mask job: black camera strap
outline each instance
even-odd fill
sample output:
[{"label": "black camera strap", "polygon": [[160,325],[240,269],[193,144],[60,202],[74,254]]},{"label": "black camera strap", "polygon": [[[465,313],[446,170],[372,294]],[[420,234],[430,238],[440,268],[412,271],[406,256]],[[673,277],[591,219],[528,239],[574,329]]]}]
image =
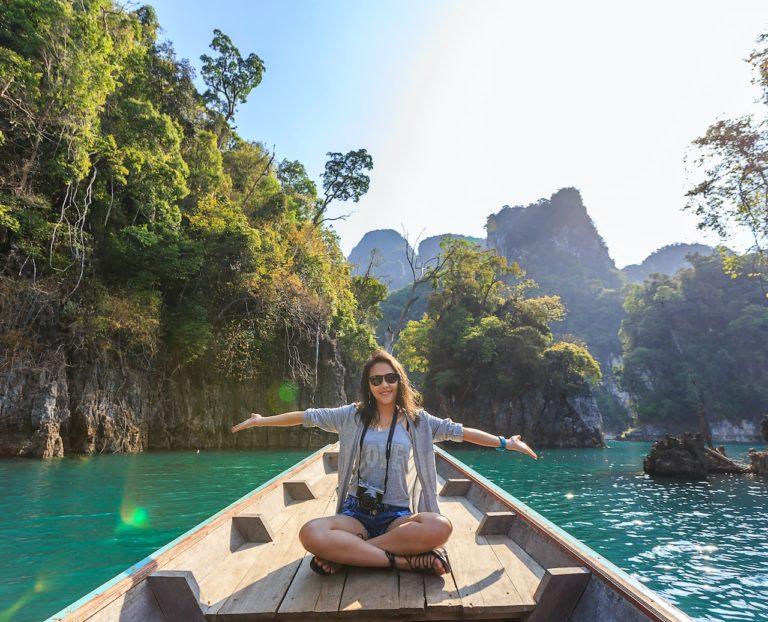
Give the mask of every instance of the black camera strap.
[{"label": "black camera strap", "polygon": [[[392,417],[386,448],[386,456],[385,477],[382,498],[386,491],[388,479],[388,468],[391,450],[392,441],[398,418],[398,414],[397,410]],[[357,476],[357,484],[359,487],[363,442],[369,426],[369,422],[366,422],[360,439],[359,450]]]}]

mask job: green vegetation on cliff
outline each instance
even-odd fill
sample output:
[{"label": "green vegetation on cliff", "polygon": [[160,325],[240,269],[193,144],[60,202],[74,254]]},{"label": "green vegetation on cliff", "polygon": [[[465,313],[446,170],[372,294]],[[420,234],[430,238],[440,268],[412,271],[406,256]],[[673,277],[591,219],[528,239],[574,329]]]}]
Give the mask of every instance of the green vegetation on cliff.
[{"label": "green vegetation on cliff", "polygon": [[755,421],[768,410],[768,311],[759,283],[747,276],[732,277],[725,268],[732,255],[720,246],[720,252],[706,257],[692,256],[693,268],[679,271],[677,276],[653,275],[642,285],[632,285],[625,302],[626,318],[622,323],[621,334],[624,349],[623,368],[619,374],[621,384],[630,394],[639,423],[661,423],[673,429],[699,429],[698,414],[700,407],[708,421],[749,419]]},{"label": "green vegetation on cliff", "polygon": [[455,404],[464,404],[479,399],[500,403],[514,400],[532,392],[554,400],[586,391],[588,383],[598,381],[601,377],[599,366],[583,344],[553,340],[549,325],[563,317],[563,308],[557,296],[527,297],[526,292],[534,286],[516,264],[508,265],[506,259],[491,251],[480,249],[466,241],[449,238],[440,245],[453,258],[435,284],[434,291],[429,297],[427,314],[420,320],[409,322],[394,350],[417,376],[425,390],[425,400],[449,413]]},{"label": "green vegetation on cliff", "polygon": [[[172,45],[158,40],[159,24],[150,6],[131,11],[111,1],[15,0],[4,5],[0,22],[0,252],[4,295],[0,331],[5,358],[34,349],[36,338],[72,351],[84,348],[172,370],[196,364],[229,379],[284,378],[305,386],[313,383],[318,341],[338,340],[351,367],[376,344],[373,331],[383,290],[369,280],[352,275],[334,234],[322,226],[331,201],[356,200],[367,190],[372,159],[364,150],[330,154],[320,191],[299,162],[278,162],[261,144],[244,139],[231,128],[234,116],[267,69],[255,53],[244,58],[227,35],[215,30],[210,54],[202,56],[202,76],[209,89],[202,95],[195,88],[190,63],[176,58]],[[43,335],[33,325],[39,316],[27,308],[29,300],[44,300],[57,332]]]}]

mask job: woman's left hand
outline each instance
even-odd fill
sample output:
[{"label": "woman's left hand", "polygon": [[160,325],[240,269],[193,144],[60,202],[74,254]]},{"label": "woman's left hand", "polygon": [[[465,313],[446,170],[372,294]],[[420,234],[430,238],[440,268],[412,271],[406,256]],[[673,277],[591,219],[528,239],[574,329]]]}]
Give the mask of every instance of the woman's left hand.
[{"label": "woman's left hand", "polygon": [[521,439],[521,435],[516,435],[506,439],[506,447],[508,450],[517,451],[528,455],[534,459],[538,459],[537,454],[525,443]]}]

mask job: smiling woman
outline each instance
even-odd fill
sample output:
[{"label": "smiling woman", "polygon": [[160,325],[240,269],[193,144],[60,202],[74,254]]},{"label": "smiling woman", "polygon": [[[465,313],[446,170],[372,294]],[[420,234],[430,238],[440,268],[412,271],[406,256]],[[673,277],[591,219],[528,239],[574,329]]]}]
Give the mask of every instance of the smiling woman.
[{"label": "smiling woman", "polygon": [[[442,575],[452,569],[443,546],[451,535],[452,523],[439,512],[436,493],[437,480],[433,443],[445,440],[466,441],[479,445],[519,451],[537,459],[537,455],[517,435],[507,438],[464,426],[448,418],[440,419],[419,408],[420,397],[411,387],[405,370],[397,359],[384,350],[375,350],[365,363],[361,376],[359,402],[336,408],[318,408],[266,417],[256,414],[231,429],[236,432],[252,427],[298,425],[317,427],[338,434],[340,441],[336,516],[310,519],[300,530],[299,537],[304,547],[315,556],[310,567],[319,574],[335,573],[343,565],[392,568]],[[410,496],[407,477],[412,452],[417,481]]]}]

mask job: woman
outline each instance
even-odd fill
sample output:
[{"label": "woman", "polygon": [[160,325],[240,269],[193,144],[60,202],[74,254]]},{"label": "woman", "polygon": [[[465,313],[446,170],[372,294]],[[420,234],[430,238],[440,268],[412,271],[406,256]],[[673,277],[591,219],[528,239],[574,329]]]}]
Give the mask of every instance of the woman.
[{"label": "woman", "polygon": [[[419,397],[410,385],[402,365],[385,350],[376,350],[364,365],[360,387],[360,402],[337,408],[310,409],[266,417],[256,414],[231,429],[236,432],[252,427],[302,425],[339,434],[339,482],[336,515],[312,519],[302,526],[299,536],[303,546],[314,555],[310,565],[319,574],[335,573],[342,565],[381,567],[432,573],[439,575],[451,571],[444,549],[436,550],[446,542],[452,531],[451,522],[439,513],[436,495],[437,479],[433,443],[445,440],[466,441],[479,445],[519,451],[537,459],[537,455],[517,436],[506,438],[436,417],[418,407]],[[406,478],[411,452],[417,476],[412,495],[408,494]]]}]

